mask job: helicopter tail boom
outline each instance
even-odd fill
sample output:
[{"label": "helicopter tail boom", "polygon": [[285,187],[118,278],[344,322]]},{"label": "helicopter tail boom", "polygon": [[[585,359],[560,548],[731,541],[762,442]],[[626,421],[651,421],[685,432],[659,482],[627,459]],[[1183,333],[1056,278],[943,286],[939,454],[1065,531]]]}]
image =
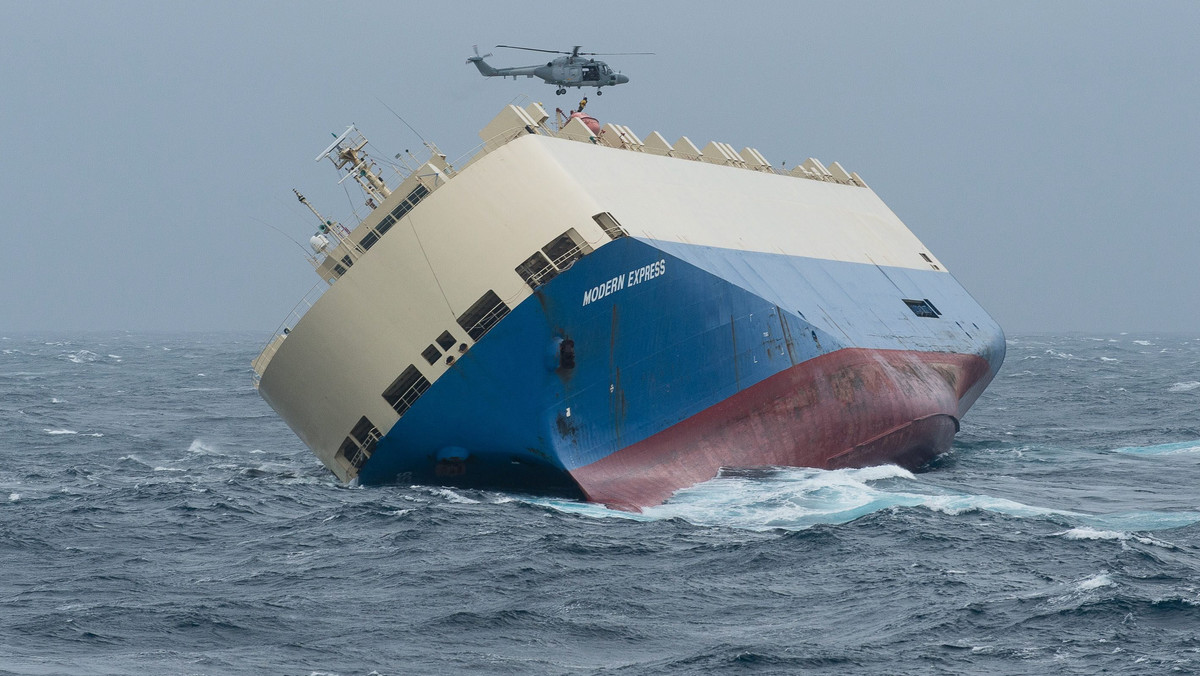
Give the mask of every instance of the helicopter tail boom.
[{"label": "helicopter tail boom", "polygon": [[482,75],[487,76],[494,76],[501,75],[500,71],[486,63],[483,56],[474,56],[467,59],[467,63],[474,63]]}]

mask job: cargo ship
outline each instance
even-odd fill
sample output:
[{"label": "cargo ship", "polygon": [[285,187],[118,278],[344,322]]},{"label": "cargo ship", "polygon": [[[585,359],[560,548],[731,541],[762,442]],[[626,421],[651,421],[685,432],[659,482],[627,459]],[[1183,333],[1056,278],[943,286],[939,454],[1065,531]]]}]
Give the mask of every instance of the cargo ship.
[{"label": "cargo ship", "polygon": [[539,103],[506,106],[481,132],[480,148],[457,168],[431,143],[429,160],[386,176],[353,126],[320,155],[362,188],[368,214],[351,229],[317,215],[311,262],[321,279],[253,362],[257,391],[342,482],[446,485],[566,497],[631,510],[662,503],[679,489],[708,480],[725,468],[789,466],[840,468],[892,463],[916,469],[949,449],[964,415],[996,374],[1006,353],[1002,329],[855,172],[811,158],[786,172],[755,150],[713,141],[701,148],[685,136],[672,143],[656,131],[640,138],[631,128],[577,113],[552,119]]}]

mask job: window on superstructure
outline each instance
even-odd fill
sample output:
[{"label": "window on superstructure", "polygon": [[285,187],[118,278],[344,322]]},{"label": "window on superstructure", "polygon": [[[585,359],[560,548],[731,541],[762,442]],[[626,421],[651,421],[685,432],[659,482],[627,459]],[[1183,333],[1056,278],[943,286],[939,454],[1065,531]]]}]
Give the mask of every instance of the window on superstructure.
[{"label": "window on superstructure", "polygon": [[917,300],[909,299],[903,299],[903,302],[908,306],[911,311],[919,317],[933,318],[937,318],[941,315],[928,299]]},{"label": "window on superstructure", "polygon": [[573,227],[547,244],[542,249],[554,267],[561,271],[566,270],[574,262],[593,250]]},{"label": "window on superstructure", "polygon": [[351,431],[351,435],[362,445],[366,445],[373,441],[377,441],[381,436],[379,430],[363,415]]},{"label": "window on superstructure", "polygon": [[435,364],[441,357],[441,352],[435,345],[431,344],[422,352],[422,357],[431,365]]},{"label": "window on superstructure", "polygon": [[391,215],[398,220],[402,218],[412,209],[412,205],[406,200],[401,202],[398,206],[392,210]]},{"label": "window on superstructure", "polygon": [[353,266],[353,261],[349,255],[344,255],[341,260],[347,269]]},{"label": "window on superstructure", "polygon": [[430,382],[426,379],[414,365],[409,365],[381,395],[401,417],[430,386]]},{"label": "window on superstructure", "polygon": [[344,458],[356,470],[360,469],[371,456],[378,442],[382,436],[379,430],[364,416],[356,424],[339,448],[337,454]]},{"label": "window on superstructure", "polygon": [[628,236],[628,234],[612,215],[607,212],[602,212],[592,216],[593,220],[597,223],[610,238],[614,240],[618,238]]},{"label": "window on superstructure", "polygon": [[368,232],[366,236],[360,241],[361,246],[368,251],[378,240],[380,236],[372,230]]},{"label": "window on superstructure", "polygon": [[429,190],[422,184],[418,184],[407,196],[406,198],[411,204],[415,205],[429,194]]},{"label": "window on superstructure", "polygon": [[390,214],[387,214],[374,229],[381,235],[385,234],[392,226],[396,222],[396,218]]},{"label": "window on superstructure", "polygon": [[541,251],[537,251],[514,269],[531,288],[536,288],[547,282],[559,273]]},{"label": "window on superstructure", "polygon": [[449,331],[445,331],[435,340],[443,350],[449,350],[456,342],[455,338]]},{"label": "window on superstructure", "polygon": [[360,446],[350,437],[346,437],[339,449],[337,455],[345,459],[356,471],[360,469],[367,459],[366,455],[360,452]]},{"label": "window on superstructure", "polygon": [[339,265],[335,265],[333,269],[335,274],[339,277],[345,274],[347,270],[342,265],[338,264]]},{"label": "window on superstructure", "polygon": [[477,341],[488,331],[498,323],[510,310],[493,290],[489,290],[456,320],[472,340]]}]

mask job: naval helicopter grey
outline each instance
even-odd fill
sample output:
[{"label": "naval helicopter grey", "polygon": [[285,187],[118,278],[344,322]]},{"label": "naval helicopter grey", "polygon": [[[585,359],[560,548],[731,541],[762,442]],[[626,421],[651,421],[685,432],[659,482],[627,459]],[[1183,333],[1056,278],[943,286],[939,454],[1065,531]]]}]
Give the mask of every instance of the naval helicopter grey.
[{"label": "naval helicopter grey", "polygon": [[484,61],[493,54],[480,55],[476,45],[475,55],[467,59],[467,63],[474,63],[484,77],[539,77],[547,83],[557,85],[556,94],[561,95],[566,93],[568,87],[597,87],[597,95],[602,94],[601,87],[629,83],[629,77],[619,72],[615,72],[604,62],[590,57],[602,55],[650,55],[654,53],[600,53],[580,52],[581,46],[575,46],[571,51],[551,50],[497,44],[496,47],[565,55],[557,57],[543,65],[502,68],[495,68]]}]

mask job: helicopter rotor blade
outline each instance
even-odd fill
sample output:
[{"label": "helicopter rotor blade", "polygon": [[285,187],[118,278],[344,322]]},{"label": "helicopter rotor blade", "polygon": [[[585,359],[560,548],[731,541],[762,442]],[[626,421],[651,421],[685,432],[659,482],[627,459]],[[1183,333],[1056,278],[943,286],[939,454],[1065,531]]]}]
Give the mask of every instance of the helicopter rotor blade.
[{"label": "helicopter rotor blade", "polygon": [[571,53],[560,50],[550,50],[507,45],[496,45],[497,48],[507,48],[539,52],[562,54],[568,54]]},{"label": "helicopter rotor blade", "polygon": [[606,53],[584,52],[579,52],[580,55],[587,55],[591,56],[600,55],[655,55],[655,53],[643,52],[635,52],[613,53]]}]

